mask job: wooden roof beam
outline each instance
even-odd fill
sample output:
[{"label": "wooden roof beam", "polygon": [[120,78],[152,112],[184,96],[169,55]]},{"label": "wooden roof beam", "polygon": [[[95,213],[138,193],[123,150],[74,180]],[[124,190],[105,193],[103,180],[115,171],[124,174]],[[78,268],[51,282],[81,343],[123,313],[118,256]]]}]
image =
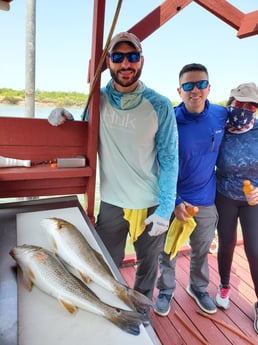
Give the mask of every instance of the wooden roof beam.
[{"label": "wooden roof beam", "polygon": [[193,1],[191,0],[165,0],[162,4],[155,9],[140,21],[127,31],[132,32],[139,37],[140,41],[142,41],[149,36],[158,29],[169,20],[190,3]]},{"label": "wooden roof beam", "polygon": [[247,14],[245,14],[229,3],[224,0],[219,0],[215,1],[211,0],[193,0],[198,4],[222,20],[231,26],[238,31],[237,36],[239,38],[243,38],[258,34],[258,11],[251,12]]},{"label": "wooden roof beam", "polygon": [[244,15],[243,19],[242,19],[240,27],[238,31],[237,37],[241,38],[245,38],[253,35],[257,35],[258,33],[258,11],[254,11]]},{"label": "wooden roof beam", "polygon": [[194,0],[194,3],[195,2],[222,20],[226,23],[233,27],[234,29],[239,30],[240,26],[241,26],[241,22],[244,16],[244,13],[239,10],[235,7],[226,1],[224,0]]}]

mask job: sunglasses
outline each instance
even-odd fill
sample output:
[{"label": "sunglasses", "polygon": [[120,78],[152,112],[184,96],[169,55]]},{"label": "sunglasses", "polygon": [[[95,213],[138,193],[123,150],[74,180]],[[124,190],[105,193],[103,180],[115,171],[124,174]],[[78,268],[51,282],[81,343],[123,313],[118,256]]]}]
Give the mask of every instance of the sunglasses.
[{"label": "sunglasses", "polygon": [[136,63],[140,61],[141,55],[141,53],[139,52],[130,52],[126,53],[118,52],[114,52],[108,54],[109,57],[113,63],[121,63],[123,62],[125,57],[127,58],[128,62],[132,63]]},{"label": "sunglasses", "polygon": [[181,87],[185,91],[191,91],[193,90],[195,86],[199,89],[201,90],[207,88],[209,84],[209,81],[207,80],[200,80],[196,82],[187,82],[182,84]]},{"label": "sunglasses", "polygon": [[255,104],[247,102],[242,102],[235,100],[235,105],[234,103],[235,108],[244,109],[250,110],[252,112],[256,112],[257,106]]}]

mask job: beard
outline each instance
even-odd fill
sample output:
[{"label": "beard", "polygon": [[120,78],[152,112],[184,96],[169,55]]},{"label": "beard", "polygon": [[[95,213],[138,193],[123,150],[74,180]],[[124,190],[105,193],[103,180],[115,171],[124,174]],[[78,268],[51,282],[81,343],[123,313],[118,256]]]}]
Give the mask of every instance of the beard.
[{"label": "beard", "polygon": [[[114,82],[123,87],[128,87],[132,85],[139,80],[140,76],[141,76],[142,68],[141,68],[136,71],[135,69],[129,68],[127,69],[122,69],[115,71],[111,69],[110,70],[110,74]],[[119,76],[119,72],[122,71],[131,71],[134,73],[133,77],[127,80],[128,79],[120,78]]]}]

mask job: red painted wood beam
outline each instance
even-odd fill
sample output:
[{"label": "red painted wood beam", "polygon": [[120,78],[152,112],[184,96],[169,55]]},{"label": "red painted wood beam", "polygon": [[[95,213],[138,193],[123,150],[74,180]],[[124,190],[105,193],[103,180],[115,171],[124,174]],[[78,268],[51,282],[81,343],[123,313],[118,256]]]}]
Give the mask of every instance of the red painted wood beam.
[{"label": "red painted wood beam", "polygon": [[241,22],[244,16],[244,13],[239,10],[235,7],[226,1],[224,0],[194,0],[194,3],[195,2],[228,24],[233,27],[233,28],[238,30],[240,28]]},{"label": "red painted wood beam", "polygon": [[241,23],[237,36],[240,38],[245,38],[253,35],[257,35],[258,33],[258,9],[257,11],[251,12],[245,15],[242,20]]},{"label": "red painted wood beam", "polygon": [[140,41],[142,41],[149,36],[158,29],[190,3],[193,1],[191,0],[165,0],[162,4],[155,9],[140,21],[128,30],[128,31],[132,32],[139,37]]},{"label": "red painted wood beam", "polygon": [[239,38],[245,38],[254,35],[258,34],[258,11],[251,12],[247,14],[245,14],[229,3],[224,0],[216,0],[218,1],[210,0],[193,0],[198,4],[231,26],[238,31],[237,36]]},{"label": "red painted wood beam", "polygon": [[[90,130],[88,134],[89,134],[88,146],[88,152],[87,156],[89,160],[89,164],[93,169],[93,174],[90,178],[88,190],[88,200],[84,202],[88,202],[88,214],[92,216],[94,213],[95,193],[96,177],[97,154],[98,146],[98,140],[99,118],[100,92],[100,76],[95,85],[95,87],[89,106],[89,117],[88,121]],[[92,35],[92,44],[91,57],[89,69],[89,80],[90,84],[93,82],[95,73],[98,67],[103,47],[104,26],[105,16],[105,0],[94,0],[93,24]],[[91,221],[94,223],[95,222],[91,217]]]}]

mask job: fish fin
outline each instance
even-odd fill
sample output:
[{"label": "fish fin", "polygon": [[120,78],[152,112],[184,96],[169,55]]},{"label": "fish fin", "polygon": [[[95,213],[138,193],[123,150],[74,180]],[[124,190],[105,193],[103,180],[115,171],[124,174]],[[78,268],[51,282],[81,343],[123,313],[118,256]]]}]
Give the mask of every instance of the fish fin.
[{"label": "fish fin", "polygon": [[132,311],[128,311],[116,308],[114,308],[110,315],[106,315],[105,317],[114,324],[121,329],[126,332],[133,335],[139,335],[140,333],[140,329],[139,327],[142,322],[142,317],[138,312]]},{"label": "fish fin", "polygon": [[35,279],[35,276],[33,272],[29,266],[27,268],[28,275],[30,278],[30,280]]},{"label": "fish fin", "polygon": [[79,271],[78,271],[81,278],[85,284],[88,284],[92,281],[90,277],[84,274],[83,272]]},{"label": "fish fin", "polygon": [[58,247],[56,242],[54,238],[51,239],[52,248],[55,254],[56,254],[57,250],[57,246]]},{"label": "fish fin", "polygon": [[70,303],[66,301],[61,298],[59,300],[60,304],[64,306],[67,311],[73,314],[74,313],[77,311],[77,307]]},{"label": "fish fin", "polygon": [[24,285],[29,292],[31,292],[33,287],[33,283],[30,277],[30,275],[33,275],[34,278],[34,276],[33,272],[29,269],[29,274],[23,272],[21,268],[20,270],[22,273],[22,277]]},{"label": "fish fin", "polygon": [[63,259],[63,258],[56,254],[56,256],[61,263],[67,268],[70,273],[71,273],[76,277],[80,279],[81,278],[85,284],[89,284],[92,281],[90,277],[84,274],[79,270],[78,270],[70,264]]},{"label": "fish fin", "polygon": [[113,274],[110,268],[103,257],[100,253],[93,249],[93,251],[98,260],[104,268],[108,274],[110,274],[113,278]]},{"label": "fish fin", "polygon": [[33,283],[28,279],[25,279],[24,277],[23,281],[26,288],[29,292],[31,292],[33,287]]},{"label": "fish fin", "polygon": [[56,222],[56,225],[58,230],[62,229],[63,223],[64,222],[63,219],[55,218]]}]

